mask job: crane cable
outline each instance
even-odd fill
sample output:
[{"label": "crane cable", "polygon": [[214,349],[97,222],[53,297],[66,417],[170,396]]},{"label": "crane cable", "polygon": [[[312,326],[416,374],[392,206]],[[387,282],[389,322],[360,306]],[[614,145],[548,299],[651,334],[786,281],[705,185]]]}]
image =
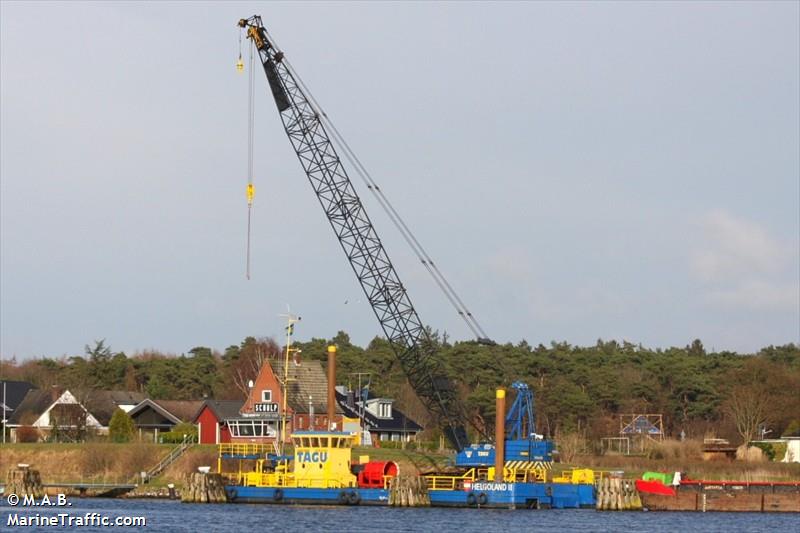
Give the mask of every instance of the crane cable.
[{"label": "crane cable", "polygon": [[[376,199],[423,265],[428,271],[445,296],[473,333],[480,340],[487,340],[488,336],[434,262],[359,159],[313,95],[306,84],[284,56],[282,61],[308,96],[310,105],[316,114],[331,130],[334,142],[338,145],[359,176]],[[280,51],[271,35],[266,34],[276,51]]]},{"label": "crane cable", "polygon": [[[250,280],[251,244],[251,227],[252,211],[255,189],[253,181],[254,169],[254,124],[255,118],[254,101],[255,93],[254,44],[250,40],[249,55],[248,82],[248,133],[247,186],[246,190],[248,211],[247,218],[246,263],[246,279]],[[241,49],[240,51],[240,65],[241,63]],[[240,44],[241,42],[241,32],[240,34]]]}]

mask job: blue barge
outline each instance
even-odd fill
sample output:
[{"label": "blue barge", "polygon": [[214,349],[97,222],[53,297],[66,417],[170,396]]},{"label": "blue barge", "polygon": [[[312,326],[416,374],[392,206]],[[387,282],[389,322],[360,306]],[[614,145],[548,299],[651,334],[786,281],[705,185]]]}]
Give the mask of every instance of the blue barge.
[{"label": "blue barge", "polygon": [[[539,483],[485,483],[475,483],[473,490],[433,490],[428,493],[431,507],[462,507],[520,509],[564,509],[595,508],[594,486],[587,484]],[[307,504],[322,505],[370,505],[389,506],[389,489],[354,488],[350,489],[333,489],[281,487],[255,487],[228,485],[226,491],[230,500],[237,503]]]},{"label": "blue barge", "polygon": [[[351,464],[353,435],[342,432],[301,431],[293,433],[294,451],[289,457],[268,454],[266,446],[253,444],[221,444],[217,471],[228,479],[225,488],[229,501],[236,503],[343,505],[376,505],[389,506],[392,502],[392,480],[400,473],[395,463],[370,461],[360,464]],[[551,444],[547,441],[531,442],[525,446],[510,446],[506,448],[517,449],[515,457],[527,457],[538,461],[520,460],[507,461],[504,470],[504,482],[492,482],[495,468],[486,466],[486,461],[495,459],[492,445],[475,445],[460,452],[455,462],[464,469],[457,474],[437,474],[421,476],[421,484],[426,490],[426,505],[437,507],[462,507],[518,509],[583,508],[596,506],[594,485],[588,480],[565,479],[553,481],[546,481]],[[223,463],[237,461],[239,466],[236,472],[224,472]]]}]

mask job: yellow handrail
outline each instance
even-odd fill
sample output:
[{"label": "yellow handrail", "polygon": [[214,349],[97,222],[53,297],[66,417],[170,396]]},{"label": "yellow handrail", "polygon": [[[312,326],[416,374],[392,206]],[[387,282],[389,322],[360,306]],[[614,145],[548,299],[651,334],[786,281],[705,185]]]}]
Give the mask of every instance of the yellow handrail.
[{"label": "yellow handrail", "polygon": [[267,444],[244,443],[223,443],[218,445],[219,449],[219,455],[222,456],[223,454],[230,455],[259,455],[266,456],[270,448]]}]

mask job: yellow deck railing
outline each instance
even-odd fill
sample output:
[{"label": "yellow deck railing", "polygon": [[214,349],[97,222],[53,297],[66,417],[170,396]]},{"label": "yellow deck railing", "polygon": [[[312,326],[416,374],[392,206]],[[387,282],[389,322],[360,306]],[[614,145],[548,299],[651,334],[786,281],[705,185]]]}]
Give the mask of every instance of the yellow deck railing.
[{"label": "yellow deck railing", "polygon": [[553,482],[558,483],[587,484],[597,484],[607,477],[617,476],[618,472],[606,470],[578,469],[573,469],[571,470],[565,470],[560,476],[553,479]]},{"label": "yellow deck railing", "polygon": [[265,444],[245,443],[224,443],[218,445],[219,449],[219,455],[258,455],[265,456],[271,449],[271,447]]},{"label": "yellow deck railing", "polygon": [[424,476],[429,490],[454,490],[463,488],[464,481],[473,481],[480,478],[481,475],[485,476],[488,469],[480,469],[472,468],[461,475],[432,475]]}]

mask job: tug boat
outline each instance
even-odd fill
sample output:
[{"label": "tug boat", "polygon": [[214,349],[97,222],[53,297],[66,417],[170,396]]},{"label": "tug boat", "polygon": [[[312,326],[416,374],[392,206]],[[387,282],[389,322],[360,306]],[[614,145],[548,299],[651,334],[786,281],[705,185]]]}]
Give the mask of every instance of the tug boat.
[{"label": "tug boat", "polygon": [[[400,472],[395,462],[371,462],[364,456],[365,461],[353,464],[351,458],[354,434],[334,431],[296,431],[292,436],[294,451],[292,457],[268,453],[267,445],[251,444],[219,444],[218,472],[227,480],[225,487],[229,500],[233,502],[259,503],[349,505],[389,505],[389,481]],[[235,473],[225,473],[224,465],[231,461],[239,462]],[[252,464],[252,470],[246,470]]]}]

